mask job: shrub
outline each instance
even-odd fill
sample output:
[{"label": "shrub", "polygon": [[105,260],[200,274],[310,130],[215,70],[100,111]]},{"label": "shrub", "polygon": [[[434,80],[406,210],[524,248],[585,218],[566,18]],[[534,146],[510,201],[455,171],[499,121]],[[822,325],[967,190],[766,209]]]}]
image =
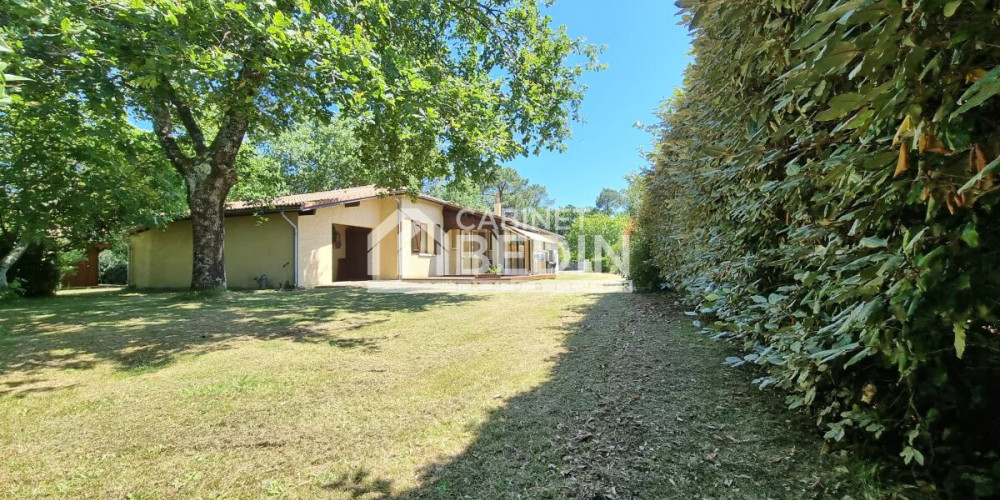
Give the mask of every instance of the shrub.
[{"label": "shrub", "polygon": [[629,272],[627,278],[632,281],[633,289],[639,292],[648,292],[661,291],[661,285],[663,281],[661,274],[653,258],[653,247],[646,236],[640,232],[634,232],[630,242]]},{"label": "shrub", "polygon": [[128,272],[126,257],[116,250],[104,250],[98,256],[99,278],[99,282],[103,284],[117,284],[122,285],[127,284]]},{"label": "shrub", "polygon": [[77,271],[77,265],[87,258],[86,251],[78,248],[64,248],[57,253],[56,261],[56,265],[59,271],[61,281],[68,276],[74,275]]},{"label": "shrub", "polygon": [[[57,252],[44,244],[31,244],[21,257],[8,271],[7,278],[10,283],[18,281],[21,295],[32,297],[50,295],[59,287],[60,273]],[[0,254],[5,255],[13,245],[9,240],[0,241]]]},{"label": "shrub", "polygon": [[[624,241],[623,237],[628,223],[628,217],[624,215],[608,215],[603,213],[595,212],[584,215],[578,223],[574,223],[566,238],[571,255],[579,262],[586,260],[591,260],[595,271],[599,269],[603,272],[612,272],[617,273],[622,271],[613,256],[628,257],[624,255]],[[581,237],[584,243],[584,249],[578,249]],[[601,258],[596,258],[599,253]]]},{"label": "shrub", "polygon": [[879,440],[905,463],[931,465],[969,479],[949,485],[978,483],[975,495],[990,491],[987,473],[973,478],[957,464],[970,462],[981,472],[995,466],[998,431],[991,423],[1000,400],[997,305],[1000,301],[1000,274],[994,250],[1000,245],[1000,222],[995,213],[1000,197],[996,174],[1000,167],[1000,44],[1000,16],[997,1],[861,0],[719,2],[706,0],[683,0],[679,3],[694,34],[695,63],[686,72],[685,89],[665,105],[639,226],[650,236],[652,258],[665,280],[682,289],[700,313],[714,318],[713,329],[745,346],[747,356],[728,360],[732,364],[757,363],[769,370],[757,383],[787,390],[789,406],[811,410],[829,441],[866,437]]}]

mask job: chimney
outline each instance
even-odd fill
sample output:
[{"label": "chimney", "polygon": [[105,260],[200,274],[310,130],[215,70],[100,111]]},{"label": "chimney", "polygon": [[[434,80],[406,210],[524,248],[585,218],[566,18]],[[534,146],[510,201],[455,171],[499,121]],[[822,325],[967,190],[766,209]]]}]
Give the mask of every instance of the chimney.
[{"label": "chimney", "polygon": [[498,191],[494,196],[495,197],[494,210],[494,215],[503,216],[502,209],[501,199],[501,195]]}]

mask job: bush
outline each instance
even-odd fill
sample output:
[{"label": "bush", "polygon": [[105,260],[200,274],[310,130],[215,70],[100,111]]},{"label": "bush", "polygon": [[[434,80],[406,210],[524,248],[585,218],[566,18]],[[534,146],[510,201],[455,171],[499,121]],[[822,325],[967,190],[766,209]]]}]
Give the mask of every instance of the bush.
[{"label": "bush", "polygon": [[653,258],[653,248],[647,237],[639,231],[632,235],[630,250],[629,269],[628,279],[632,281],[633,289],[638,292],[653,292],[662,290],[662,282],[661,273]]},{"label": "bush", "polygon": [[683,0],[679,3],[694,34],[695,63],[686,72],[685,89],[665,105],[640,225],[650,237],[652,258],[666,281],[682,289],[699,313],[712,317],[715,330],[745,346],[746,357],[729,359],[730,364],[756,363],[769,370],[757,383],[789,391],[788,405],[812,411],[829,442],[871,437],[906,464],[924,464],[965,479],[947,483],[956,489],[975,481],[978,495],[992,490],[988,472],[971,474],[960,464],[970,464],[978,471],[996,470],[999,431],[991,424],[1000,400],[997,305],[1000,301],[1000,273],[994,252],[1000,243],[998,172],[1000,168],[1000,45],[1000,15],[995,1],[879,1],[837,0],[792,2]]},{"label": "bush", "polygon": [[[31,244],[21,257],[8,271],[7,278],[10,283],[18,282],[21,295],[32,297],[51,295],[59,286],[60,278],[60,271],[56,251],[43,244]],[[12,246],[12,241],[0,241],[0,254],[6,255]]]},{"label": "bush", "polygon": [[[623,271],[618,266],[615,256],[625,258],[624,252],[624,235],[628,221],[628,217],[624,215],[609,215],[602,213],[597,212],[584,215],[578,223],[574,223],[566,238],[570,253],[579,262],[590,260],[595,271],[619,273]],[[581,236],[583,238],[585,247],[582,252],[578,247]],[[595,259],[598,253],[602,255],[600,259]]]},{"label": "bush", "polygon": [[116,250],[104,250],[98,255],[99,277],[99,282],[103,284],[112,284],[123,285],[127,284],[128,274],[127,262],[126,257]]}]

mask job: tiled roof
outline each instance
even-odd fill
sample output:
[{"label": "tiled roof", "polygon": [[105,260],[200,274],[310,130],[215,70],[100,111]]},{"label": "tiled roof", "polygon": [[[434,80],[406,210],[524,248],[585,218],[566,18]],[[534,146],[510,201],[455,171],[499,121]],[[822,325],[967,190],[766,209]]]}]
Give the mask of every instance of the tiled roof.
[{"label": "tiled roof", "polygon": [[262,203],[240,201],[226,202],[226,211],[248,210],[263,207],[270,208],[295,208],[303,210],[322,205],[347,202],[375,197],[385,194],[392,194],[396,192],[372,185],[341,189],[292,195],[278,197],[267,203]]},{"label": "tiled roof", "polygon": [[[267,202],[257,202],[235,201],[226,203],[226,210],[230,212],[252,211],[260,209],[269,210],[279,210],[286,209],[307,210],[321,206],[344,203],[377,197],[381,195],[403,194],[406,190],[394,190],[383,188],[379,188],[374,185],[367,185],[336,190],[307,193],[277,197]],[[457,210],[465,210],[471,213],[485,216],[496,217],[488,212],[470,209],[449,201],[426,195],[418,195],[419,198],[452,207]],[[502,220],[505,224],[562,237],[550,231],[532,226],[507,217],[497,217],[498,220]]]}]

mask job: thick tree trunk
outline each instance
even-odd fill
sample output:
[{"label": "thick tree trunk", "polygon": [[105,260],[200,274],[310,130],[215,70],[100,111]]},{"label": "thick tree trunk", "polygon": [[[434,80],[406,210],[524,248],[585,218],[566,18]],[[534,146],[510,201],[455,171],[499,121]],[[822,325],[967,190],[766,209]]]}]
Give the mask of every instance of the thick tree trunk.
[{"label": "thick tree trunk", "polygon": [[223,169],[209,169],[211,173],[201,179],[188,178],[188,198],[192,223],[193,261],[191,288],[195,290],[224,290],[227,285],[224,259],[225,219],[225,203],[229,190],[235,182],[225,175],[217,175]]},{"label": "thick tree trunk", "polygon": [[[232,106],[223,113],[216,135],[210,144],[206,144],[204,134],[197,122],[197,115],[176,91],[167,75],[161,76],[157,89],[148,109],[153,122],[153,129],[167,157],[186,182],[193,234],[193,265],[191,286],[193,290],[214,290],[227,288],[224,259],[225,213],[225,201],[229,191],[237,182],[236,159],[252,117],[257,113],[253,101],[268,73],[251,64],[245,64],[231,90],[233,94],[229,96]],[[171,107],[175,110],[188,133],[195,155],[188,155],[174,137]]]},{"label": "thick tree trunk", "polygon": [[8,286],[8,281],[7,274],[9,270],[25,252],[28,247],[28,240],[22,237],[16,240],[13,247],[0,261],[0,290],[5,290]]}]

